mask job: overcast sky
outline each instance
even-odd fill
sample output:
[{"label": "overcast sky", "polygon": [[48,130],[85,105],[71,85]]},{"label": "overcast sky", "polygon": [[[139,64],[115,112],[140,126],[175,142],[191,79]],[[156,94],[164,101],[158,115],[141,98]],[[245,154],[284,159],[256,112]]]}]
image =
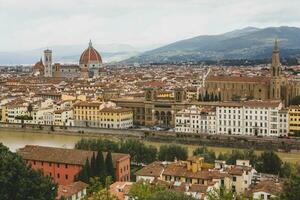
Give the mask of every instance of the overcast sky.
[{"label": "overcast sky", "polygon": [[179,0],[0,0],[0,51],[9,51],[31,49],[55,45],[84,44],[91,38],[94,43],[100,44],[121,43],[136,46],[152,44],[164,44],[183,39],[199,35],[208,34],[217,34],[249,26],[263,27],[272,26],[279,26],[283,25],[300,27],[300,0]]}]

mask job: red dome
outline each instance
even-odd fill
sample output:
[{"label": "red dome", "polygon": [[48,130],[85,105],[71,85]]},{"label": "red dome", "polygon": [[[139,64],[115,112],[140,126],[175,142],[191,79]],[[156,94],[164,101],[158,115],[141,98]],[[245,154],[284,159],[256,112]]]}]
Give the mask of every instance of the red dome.
[{"label": "red dome", "polygon": [[89,47],[81,54],[79,64],[88,64],[90,62],[97,62],[102,63],[102,59],[100,55],[92,46],[92,44],[90,40]]}]

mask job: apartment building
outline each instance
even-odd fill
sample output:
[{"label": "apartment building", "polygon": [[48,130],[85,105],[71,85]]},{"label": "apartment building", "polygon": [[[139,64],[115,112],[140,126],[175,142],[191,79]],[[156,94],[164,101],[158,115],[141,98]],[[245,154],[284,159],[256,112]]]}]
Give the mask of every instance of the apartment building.
[{"label": "apartment building", "polygon": [[175,116],[175,130],[176,132],[189,133],[204,133],[215,134],[216,115],[215,108],[216,107],[202,107],[192,106],[190,107],[182,110],[178,112]]},{"label": "apartment building", "polygon": [[116,107],[114,103],[86,102],[79,102],[73,105],[74,113],[74,122],[75,126],[91,127],[104,128],[125,129],[133,126],[133,113],[131,109],[126,108]]},{"label": "apartment building", "polygon": [[288,114],[286,111],[282,110],[283,108],[281,101],[256,101],[252,100],[254,101],[220,103],[220,105],[216,107],[216,133],[219,134],[238,135],[261,136],[271,136],[273,137],[286,136],[288,132],[288,122],[287,120]]},{"label": "apartment building", "polygon": [[300,105],[292,105],[294,106],[290,106],[288,110],[289,116],[288,123],[289,121],[289,134],[293,135],[298,134],[300,134]]}]

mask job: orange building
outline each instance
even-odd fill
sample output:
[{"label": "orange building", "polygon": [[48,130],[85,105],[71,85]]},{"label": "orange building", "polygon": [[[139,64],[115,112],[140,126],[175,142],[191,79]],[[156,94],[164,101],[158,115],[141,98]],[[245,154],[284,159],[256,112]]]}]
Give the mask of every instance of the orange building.
[{"label": "orange building", "polygon": [[[25,147],[18,150],[18,152],[27,163],[30,164],[33,169],[42,170],[43,174],[46,175],[51,176],[55,182],[61,185],[67,185],[76,181],[76,177],[84,165],[87,159],[91,160],[94,152],[97,156],[97,152],[83,150],[59,148],[49,147],[30,145],[26,145]],[[130,156],[127,154],[116,153],[112,153],[113,167],[114,165],[116,181],[130,181]],[[106,157],[107,153],[103,152],[104,160]]]}]

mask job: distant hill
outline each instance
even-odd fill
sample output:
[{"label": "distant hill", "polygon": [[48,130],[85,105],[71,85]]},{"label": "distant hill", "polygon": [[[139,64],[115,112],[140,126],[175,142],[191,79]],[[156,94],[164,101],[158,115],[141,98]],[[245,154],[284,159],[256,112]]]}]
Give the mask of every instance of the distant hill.
[{"label": "distant hill", "polygon": [[[130,45],[124,44],[94,44],[93,46],[98,50],[102,57],[105,62],[117,62],[131,57],[140,54],[140,53],[148,50],[153,49],[158,47],[158,45],[145,46],[139,47],[134,47]],[[33,64],[37,62],[43,54],[43,50],[47,47],[38,49],[24,51],[6,52],[0,52],[0,64],[12,64],[10,65],[19,64]],[[53,58],[54,62],[65,63],[79,63],[79,58],[82,52],[87,48],[88,44],[85,45],[65,45],[51,46],[47,48],[51,49],[53,52]]]},{"label": "distant hill", "polygon": [[215,60],[236,59],[247,59],[251,60],[256,59],[265,59],[270,58],[272,52],[272,48],[275,38],[278,38],[282,58],[283,57],[296,57],[300,56],[300,29],[295,27],[289,27],[283,26],[281,27],[272,27],[260,29],[253,27],[249,27],[242,29],[233,31],[218,35],[205,35],[179,41],[138,55],[124,61],[126,63],[157,63],[191,61]]}]

